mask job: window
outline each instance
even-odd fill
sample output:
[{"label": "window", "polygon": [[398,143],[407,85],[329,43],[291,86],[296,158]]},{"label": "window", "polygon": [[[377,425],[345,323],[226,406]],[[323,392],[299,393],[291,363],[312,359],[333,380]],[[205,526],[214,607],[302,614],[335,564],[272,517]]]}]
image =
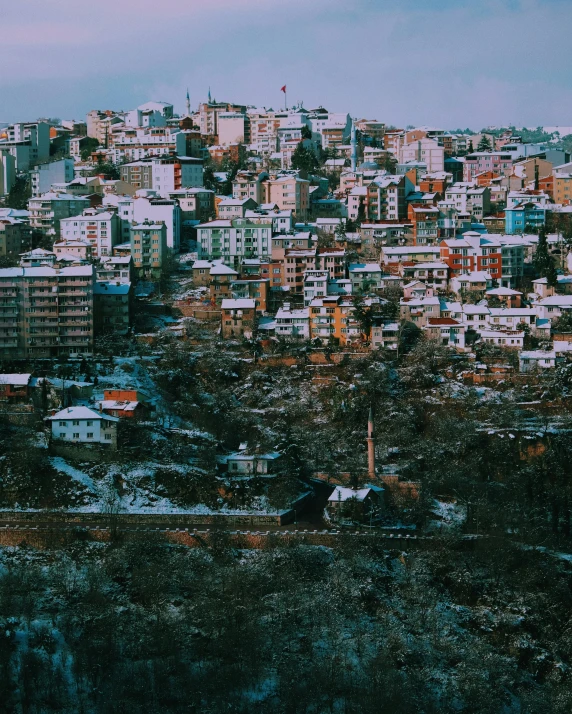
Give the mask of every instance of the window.
[{"label": "window", "polygon": [[86,423],[87,426],[90,427],[88,426],[93,426],[93,422],[92,420],[88,420]]},{"label": "window", "polygon": [[72,426],[78,426],[79,424],[79,420],[73,420],[72,424],[74,425]]},{"label": "window", "polygon": [[79,439],[80,435],[79,433],[73,433],[73,439]]},{"label": "window", "polygon": [[59,421],[59,426],[61,427],[65,427],[67,426],[67,422],[63,421]]},{"label": "window", "polygon": [[93,432],[88,432],[87,434],[87,438],[90,439],[92,439],[94,435]]},{"label": "window", "polygon": [[112,436],[111,434],[105,434],[105,439],[107,440],[111,440]]}]

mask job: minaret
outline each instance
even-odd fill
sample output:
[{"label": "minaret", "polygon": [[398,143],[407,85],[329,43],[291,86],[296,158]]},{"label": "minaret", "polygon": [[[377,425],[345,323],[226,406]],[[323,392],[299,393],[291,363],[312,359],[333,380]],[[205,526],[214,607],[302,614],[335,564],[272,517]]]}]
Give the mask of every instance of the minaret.
[{"label": "minaret", "polygon": [[186,108],[187,116],[189,116],[191,115],[191,111],[190,98],[189,91],[187,87],[186,102]]},{"label": "minaret", "polygon": [[352,119],[351,136],[351,168],[354,173],[357,168],[357,142],[355,122]]},{"label": "minaret", "polygon": [[375,452],[374,433],[373,410],[370,406],[368,421],[368,435],[367,439],[368,457],[368,475],[369,479],[375,479],[376,475],[375,464]]},{"label": "minaret", "polygon": [[211,95],[211,91],[209,86],[208,99],[208,103],[211,104],[212,102]]}]

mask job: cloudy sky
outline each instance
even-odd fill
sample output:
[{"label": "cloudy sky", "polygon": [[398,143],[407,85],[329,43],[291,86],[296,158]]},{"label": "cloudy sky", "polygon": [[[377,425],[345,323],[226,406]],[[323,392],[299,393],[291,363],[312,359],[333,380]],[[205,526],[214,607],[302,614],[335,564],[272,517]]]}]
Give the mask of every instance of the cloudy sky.
[{"label": "cloudy sky", "polygon": [[0,121],[30,120],[41,116],[79,118],[92,108],[129,109],[150,99],[174,102],[176,110],[182,111],[188,85],[193,108],[206,98],[209,86],[215,99],[271,107],[284,101],[279,87],[287,83],[289,104],[303,100],[305,107],[321,106],[398,125],[435,125],[447,128],[479,128],[490,124],[541,125],[572,125],[572,0],[225,0],[102,0],[92,3],[69,0],[21,0],[16,3],[2,2],[0,53]]}]

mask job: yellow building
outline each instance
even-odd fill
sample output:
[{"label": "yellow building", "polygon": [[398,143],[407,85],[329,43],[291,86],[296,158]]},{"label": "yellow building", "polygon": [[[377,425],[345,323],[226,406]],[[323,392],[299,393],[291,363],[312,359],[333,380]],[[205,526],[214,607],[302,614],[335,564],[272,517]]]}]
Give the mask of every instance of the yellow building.
[{"label": "yellow building", "polygon": [[558,204],[569,204],[572,200],[572,162],[570,162],[554,169],[554,201]]}]

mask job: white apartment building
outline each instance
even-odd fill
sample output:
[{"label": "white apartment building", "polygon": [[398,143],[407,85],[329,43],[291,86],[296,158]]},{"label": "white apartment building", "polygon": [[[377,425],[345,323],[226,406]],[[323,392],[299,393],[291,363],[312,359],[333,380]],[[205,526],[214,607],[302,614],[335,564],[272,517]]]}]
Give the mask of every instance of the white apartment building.
[{"label": "white apartment building", "polygon": [[142,128],[163,127],[167,125],[167,120],[173,118],[173,105],[169,103],[150,101],[128,112],[125,117],[125,126]]},{"label": "white apartment building", "polygon": [[281,336],[288,339],[309,339],[309,308],[297,309],[291,309],[290,303],[284,303],[283,307],[277,311],[275,321],[276,324],[275,331],[276,336]]},{"label": "white apartment building", "polygon": [[117,448],[117,425],[119,418],[110,416],[104,413],[100,413],[84,406],[76,406],[63,409],[48,419],[51,423],[52,439],[69,443],[84,444],[97,443],[106,445],[112,448]]},{"label": "white apartment building", "polygon": [[111,159],[115,164],[137,161],[148,157],[172,154],[179,156],[186,156],[186,134],[178,129],[166,127],[166,128],[135,129],[122,131],[113,136],[113,146],[109,151]]},{"label": "white apartment building", "polygon": [[197,237],[200,247],[201,259],[222,260],[225,264],[233,266],[240,264],[243,258],[269,258],[271,254],[272,224],[255,224],[245,219],[236,219],[232,220],[216,220],[197,226]]},{"label": "white apartment building", "polygon": [[79,216],[74,216],[60,221],[61,238],[65,241],[81,241],[89,243],[91,247],[91,255],[96,258],[101,258],[105,256],[111,256],[113,252],[113,246],[121,242],[120,225],[119,217],[114,213],[105,211],[99,212],[91,208],[86,210]]},{"label": "white apartment building", "polygon": [[181,229],[181,210],[177,201],[158,196],[156,192],[151,190],[139,190],[134,197],[125,197],[107,196],[104,200],[104,204],[117,206],[118,214],[121,224],[121,236],[119,243],[128,242],[130,238],[130,229],[133,222],[140,224],[146,221],[153,223],[164,223],[166,227],[167,248],[178,252],[180,247]]},{"label": "white apartment building", "polygon": [[73,159],[65,158],[60,160],[49,163],[39,165],[30,172],[32,191],[32,196],[36,197],[49,192],[54,184],[67,184],[74,180],[74,163]]},{"label": "white apartment building", "polygon": [[16,180],[16,160],[9,150],[0,148],[0,197],[8,194],[14,185]]}]

